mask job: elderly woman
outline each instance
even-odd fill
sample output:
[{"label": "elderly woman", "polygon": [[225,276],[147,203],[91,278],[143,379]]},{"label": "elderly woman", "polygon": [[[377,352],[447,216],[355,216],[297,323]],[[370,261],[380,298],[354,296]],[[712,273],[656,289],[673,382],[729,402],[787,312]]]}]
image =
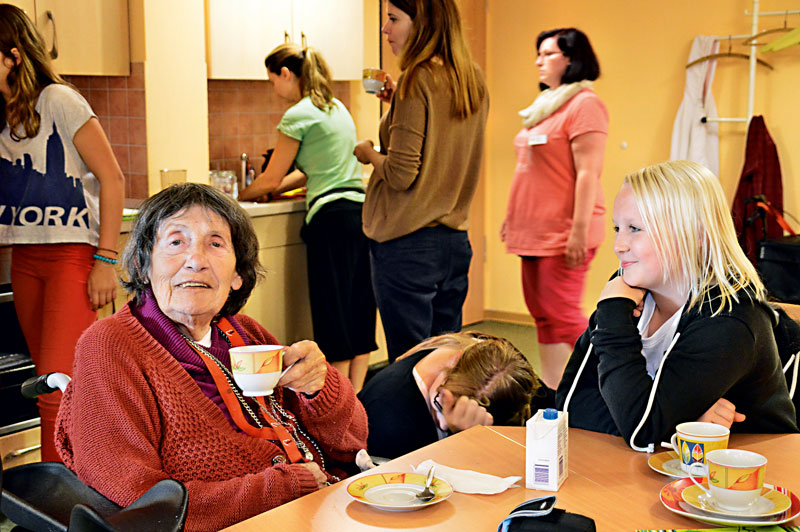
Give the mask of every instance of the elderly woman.
[{"label": "elderly woman", "polygon": [[[260,274],[257,239],[248,215],[234,202],[209,186],[187,183],[169,188],[144,201],[122,258],[135,298],[113,316],[95,323],[81,337],[76,350],[73,379],[64,396],[57,423],[57,447],[61,458],[82,480],[117,503],[127,506],[160,479],[173,478],[185,483],[189,493],[188,530],[217,530],[319,489],[347,474],[344,468],[366,444],[367,418],[347,378],[328,365],[314,341],[301,341],[285,349],[285,365],[295,364],[280,380],[274,394],[261,404],[240,394],[231,377],[229,347],[241,344],[277,344],[277,340],[254,320],[236,312],[245,304]],[[224,378],[214,379],[211,367],[221,368]]]}]

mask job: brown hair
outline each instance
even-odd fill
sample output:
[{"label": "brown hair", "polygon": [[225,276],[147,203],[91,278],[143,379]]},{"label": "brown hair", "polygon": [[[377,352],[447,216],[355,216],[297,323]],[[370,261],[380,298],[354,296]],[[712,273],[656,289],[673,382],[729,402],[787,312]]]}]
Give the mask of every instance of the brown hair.
[{"label": "brown hair", "polygon": [[400,68],[405,73],[398,89],[398,97],[405,98],[413,84],[418,68],[430,68],[431,61],[441,62],[446,72],[448,85],[453,97],[452,107],[453,113],[461,118],[466,118],[478,111],[481,103],[486,96],[485,91],[481,83],[477,67],[473,61],[463,33],[460,14],[454,0],[390,0],[392,5],[406,13],[412,20],[412,28],[399,59]]},{"label": "brown hair", "polygon": [[279,74],[284,66],[299,79],[301,96],[308,96],[316,107],[322,110],[327,110],[332,107],[333,93],[331,86],[332,78],[329,67],[320,53],[314,49],[309,47],[303,48],[293,43],[285,43],[273,49],[265,59],[265,67],[274,74]]},{"label": "brown hair", "polygon": [[[39,133],[40,117],[34,106],[42,89],[53,83],[66,84],[63,79],[54,72],[50,63],[50,59],[43,40],[37,29],[23,11],[17,7],[9,4],[0,4],[0,51],[4,56],[16,60],[11,49],[17,49],[20,59],[9,71],[7,81],[11,94],[7,101],[5,96],[0,96],[0,124],[5,127],[6,122],[10,128],[10,135],[13,140],[35,137]],[[25,134],[20,135],[16,132],[21,124]]]},{"label": "brown hair", "polygon": [[471,331],[443,335],[431,338],[421,343],[408,352],[404,356],[425,349],[433,349],[441,347],[453,347],[464,351],[455,366],[450,370],[442,386],[450,391],[457,397],[463,395],[474,399],[491,414],[496,425],[523,425],[531,414],[530,404],[533,397],[542,385],[530,364],[521,352],[506,339],[478,332]]}]

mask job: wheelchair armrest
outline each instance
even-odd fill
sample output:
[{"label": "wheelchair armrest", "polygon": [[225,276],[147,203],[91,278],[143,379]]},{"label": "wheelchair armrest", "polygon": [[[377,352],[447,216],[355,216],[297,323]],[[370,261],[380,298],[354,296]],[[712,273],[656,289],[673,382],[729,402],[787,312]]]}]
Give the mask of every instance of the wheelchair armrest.
[{"label": "wheelchair armrest", "polygon": [[171,479],[166,479],[157,483],[129,506],[104,518],[90,507],[82,504],[74,506],[71,514],[69,529],[84,532],[131,532],[145,530],[153,532],[179,532],[183,530],[187,511],[188,495],[186,489],[182,483]]}]

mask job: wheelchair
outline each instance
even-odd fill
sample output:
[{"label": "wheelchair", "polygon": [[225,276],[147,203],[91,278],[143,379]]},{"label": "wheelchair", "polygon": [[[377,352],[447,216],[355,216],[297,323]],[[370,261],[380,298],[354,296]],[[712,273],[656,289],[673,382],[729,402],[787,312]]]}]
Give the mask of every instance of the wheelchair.
[{"label": "wheelchair", "polygon": [[[123,508],[85,484],[63,464],[58,462],[43,462],[18,466],[5,471],[0,466],[0,486],[2,490],[0,512],[16,525],[11,532],[130,532],[146,530],[152,532],[178,532],[183,530],[187,511],[188,495],[184,484],[172,479],[166,479],[157,483],[129,506]],[[71,378],[59,372],[28,379],[22,386],[22,392],[25,397],[31,398],[60,389],[64,391]]]}]

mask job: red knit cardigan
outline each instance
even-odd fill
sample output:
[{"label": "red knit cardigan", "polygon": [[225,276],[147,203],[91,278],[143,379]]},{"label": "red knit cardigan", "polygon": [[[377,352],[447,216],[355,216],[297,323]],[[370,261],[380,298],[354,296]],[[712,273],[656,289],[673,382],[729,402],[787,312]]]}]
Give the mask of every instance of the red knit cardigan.
[{"label": "red knit cardigan", "polygon": [[[73,378],[64,395],[57,420],[56,445],[62,460],[80,479],[120,505],[128,505],[161,479],[173,478],[184,483],[190,496],[186,529],[215,531],[317,490],[313,475],[300,464],[273,464],[273,458],[284,453],[278,445],[235,431],[215,404],[207,398],[175,358],[148,333],[126,306],[113,316],[94,323],[77,343]],[[358,450],[366,447],[367,417],[347,378],[329,365],[324,388],[312,400],[286,389],[276,389],[276,399],[293,414],[326,453],[326,460],[352,463]],[[253,343],[277,344],[273,336],[251,318],[240,314],[234,318],[244,327]]]}]

